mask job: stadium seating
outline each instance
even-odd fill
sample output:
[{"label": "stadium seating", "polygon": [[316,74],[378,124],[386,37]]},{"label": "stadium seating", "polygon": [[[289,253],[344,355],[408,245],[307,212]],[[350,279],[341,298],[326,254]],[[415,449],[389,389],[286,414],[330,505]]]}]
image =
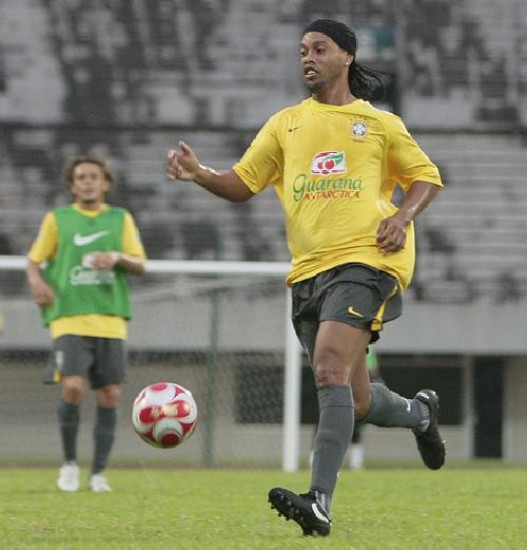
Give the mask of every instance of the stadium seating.
[{"label": "stadium seating", "polygon": [[[63,0],[0,0],[0,119],[2,126],[0,133],[0,203],[6,247],[15,254],[25,254],[44,211],[68,198],[59,181],[61,164],[67,156],[90,150],[101,151],[112,158],[119,177],[111,200],[131,209],[139,223],[151,258],[287,261],[279,203],[270,191],[246,205],[231,206],[194,187],[168,183],[163,173],[166,150],[183,138],[191,144],[205,163],[220,168],[231,167],[269,114],[301,98],[304,89],[293,69],[302,25],[315,16],[336,16],[356,27],[367,60],[397,74],[401,96],[400,107],[406,123],[442,171],[448,188],[417,224],[420,255],[412,296],[418,300],[472,301],[483,296],[504,296],[502,288],[525,295],[527,291],[527,228],[524,218],[527,202],[523,181],[527,166],[525,142],[517,131],[527,123],[527,47],[520,31],[527,18],[527,3],[514,1],[464,0],[453,4],[444,0],[405,0],[396,6],[386,0],[316,2],[292,0],[276,5],[255,0],[202,0],[189,3],[166,1],[76,3]],[[401,38],[396,51],[378,50],[372,37],[390,30]],[[436,291],[424,292],[423,281],[436,281]]]}]

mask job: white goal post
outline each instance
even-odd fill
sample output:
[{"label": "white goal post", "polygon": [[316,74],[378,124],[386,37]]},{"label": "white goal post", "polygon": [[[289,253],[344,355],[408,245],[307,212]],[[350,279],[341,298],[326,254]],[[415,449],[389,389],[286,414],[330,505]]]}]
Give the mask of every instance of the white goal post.
[{"label": "white goal post", "polygon": [[[291,304],[290,291],[284,284],[284,293],[286,293],[285,330],[284,371],[284,400],[283,423],[282,460],[283,470],[287,472],[297,471],[299,467],[300,429],[301,361],[301,348],[294,331],[291,321]],[[185,275],[226,275],[234,277],[248,275],[256,277],[262,277],[284,279],[290,268],[290,264],[283,262],[249,262],[227,261],[187,261],[165,260],[147,260],[147,273],[156,274]],[[23,256],[14,256],[0,255],[0,271],[24,271],[28,260]]]}]

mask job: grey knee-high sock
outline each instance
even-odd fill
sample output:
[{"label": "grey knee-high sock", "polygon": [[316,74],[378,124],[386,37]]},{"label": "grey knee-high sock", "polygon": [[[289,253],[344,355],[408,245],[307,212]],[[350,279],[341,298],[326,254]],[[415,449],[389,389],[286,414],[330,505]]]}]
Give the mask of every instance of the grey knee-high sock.
[{"label": "grey knee-high sock", "polygon": [[72,404],[61,400],[58,407],[58,411],[59,426],[61,437],[64,462],[73,462],[77,460],[77,437],[80,420],[80,406],[76,404]]},{"label": "grey knee-high sock", "polygon": [[406,399],[392,391],[383,384],[375,383],[371,383],[371,401],[370,408],[366,416],[360,420],[360,424],[368,423],[383,427],[405,427],[420,431],[429,424],[429,410],[427,406],[419,401],[414,399]]},{"label": "grey knee-high sock", "polygon": [[348,447],[353,431],[354,415],[353,400],[350,385],[332,385],[318,390],[317,394],[319,405],[319,420],[317,432],[314,441],[311,487],[311,491],[317,491],[324,494],[326,498],[325,504],[328,512],[337,479],[337,475]]},{"label": "grey knee-high sock", "polygon": [[97,407],[96,423],[94,429],[94,454],[91,472],[93,474],[99,473],[105,469],[113,444],[115,436],[117,417],[117,412],[115,408],[107,408]]}]

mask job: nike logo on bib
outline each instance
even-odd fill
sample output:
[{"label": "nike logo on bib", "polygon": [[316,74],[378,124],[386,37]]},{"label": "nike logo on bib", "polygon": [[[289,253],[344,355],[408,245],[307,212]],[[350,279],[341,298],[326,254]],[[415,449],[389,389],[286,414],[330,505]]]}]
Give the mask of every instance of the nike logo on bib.
[{"label": "nike logo on bib", "polygon": [[109,230],[103,230],[93,234],[84,236],[77,234],[74,235],[73,241],[75,245],[81,247],[90,244],[94,242],[105,235],[109,234]]}]

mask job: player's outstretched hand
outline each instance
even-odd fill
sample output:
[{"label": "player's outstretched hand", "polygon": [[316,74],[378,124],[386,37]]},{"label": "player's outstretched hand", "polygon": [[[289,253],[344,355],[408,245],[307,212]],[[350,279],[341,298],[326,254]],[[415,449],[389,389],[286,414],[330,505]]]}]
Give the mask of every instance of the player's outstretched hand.
[{"label": "player's outstretched hand", "polygon": [[167,169],[166,173],[168,178],[172,180],[177,180],[190,181],[194,180],[199,169],[199,162],[194,152],[187,144],[180,140],[179,145],[179,149],[169,151],[167,157]]}]

